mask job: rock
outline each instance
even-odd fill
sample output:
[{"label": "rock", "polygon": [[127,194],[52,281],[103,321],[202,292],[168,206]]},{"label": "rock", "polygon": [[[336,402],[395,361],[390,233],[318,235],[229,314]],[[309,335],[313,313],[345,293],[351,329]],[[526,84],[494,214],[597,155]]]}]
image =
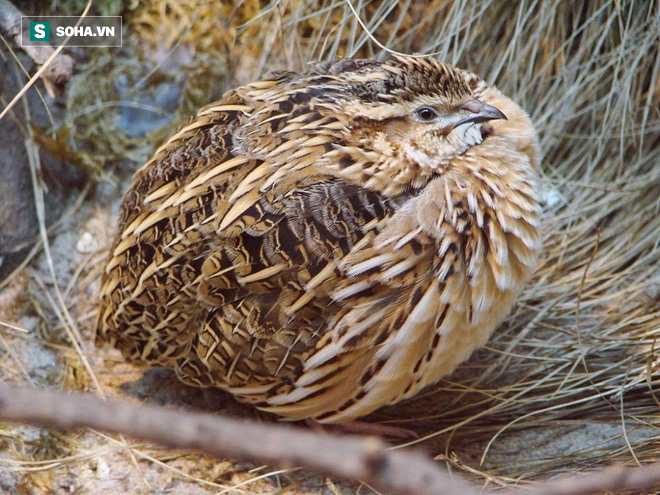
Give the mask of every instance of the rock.
[{"label": "rock", "polygon": [[[38,239],[39,232],[30,170],[26,148],[24,131],[30,124],[45,130],[50,127],[51,123],[43,103],[33,86],[26,94],[30,112],[29,122],[27,121],[22,101],[15,105],[12,109],[0,122],[0,282],[4,279],[23,259]],[[44,183],[47,188],[44,192],[47,225],[52,223],[62,212],[72,191],[72,187],[80,183],[84,175],[81,171],[66,163],[47,156],[44,152],[40,152]],[[0,95],[8,103],[21,88],[26,78],[5,46],[0,48]],[[35,86],[39,87],[52,115],[56,119],[63,115],[64,108],[45,93],[42,82],[38,81]],[[30,58],[18,52],[18,57],[26,68],[33,71],[33,64]]]}]

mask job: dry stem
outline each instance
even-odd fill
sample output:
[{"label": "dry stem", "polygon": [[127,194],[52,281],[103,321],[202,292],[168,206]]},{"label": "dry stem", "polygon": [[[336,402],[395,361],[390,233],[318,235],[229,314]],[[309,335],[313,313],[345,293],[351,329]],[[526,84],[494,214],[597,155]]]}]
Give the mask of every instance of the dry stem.
[{"label": "dry stem", "polygon": [[115,400],[106,401],[91,395],[67,394],[57,391],[0,386],[0,420],[73,430],[80,427],[86,427],[124,434],[156,442],[171,447],[197,449],[221,459],[229,457],[258,460],[285,467],[303,466],[329,475],[361,480],[384,489],[415,495],[436,495],[440,486],[445,495],[476,495],[482,492],[463,481],[454,478],[420,453],[388,450],[385,443],[374,437],[345,437],[314,433],[284,425],[266,425],[203,414],[179,412],[160,407],[135,405]]},{"label": "dry stem", "polygon": [[[171,447],[197,449],[221,459],[229,456],[266,462],[287,468],[301,466],[319,471],[327,475],[360,480],[386,490],[415,495],[445,494],[474,495],[489,493],[452,476],[418,452],[388,450],[386,443],[374,437],[349,437],[315,433],[280,424],[260,424],[204,414],[174,411],[163,407],[139,406],[116,400],[104,400],[91,395],[67,394],[57,391],[0,386],[0,420],[71,430],[86,427],[134,436]],[[660,462],[642,468],[632,469],[616,466],[603,471],[569,477],[532,486],[498,492],[507,495],[583,495],[634,490],[646,492],[660,485]]]}]

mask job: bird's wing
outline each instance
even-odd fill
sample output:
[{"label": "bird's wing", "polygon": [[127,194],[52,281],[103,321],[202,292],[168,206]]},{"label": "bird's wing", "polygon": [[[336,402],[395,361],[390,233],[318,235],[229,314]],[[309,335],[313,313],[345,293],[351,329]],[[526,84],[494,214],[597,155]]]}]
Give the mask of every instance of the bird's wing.
[{"label": "bird's wing", "polygon": [[256,165],[257,161],[234,156],[232,152],[232,127],[253,110],[244,99],[232,91],[220,101],[203,109],[169,138],[135,175],[133,182],[123,199],[119,224],[119,232],[110,253],[101,288],[97,338],[114,344],[129,358],[138,361],[167,365],[190,350],[190,329],[203,318],[203,308],[197,302],[198,277],[211,241],[207,226],[217,217],[227,191],[235,180]]}]

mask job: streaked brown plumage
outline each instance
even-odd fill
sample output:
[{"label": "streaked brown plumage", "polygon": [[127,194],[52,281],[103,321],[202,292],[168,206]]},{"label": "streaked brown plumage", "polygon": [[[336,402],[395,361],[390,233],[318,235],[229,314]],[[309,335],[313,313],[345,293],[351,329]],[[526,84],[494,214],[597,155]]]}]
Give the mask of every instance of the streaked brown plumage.
[{"label": "streaked brown plumage", "polygon": [[413,395],[450,372],[484,342],[508,312],[535,265],[539,245],[537,184],[538,146],[536,133],[525,111],[476,76],[425,57],[398,57],[383,63],[370,60],[343,60],[313,64],[304,73],[282,72],[226,93],[222,100],[203,109],[168,140],[138,172],[122,206],[119,230],[102,285],[98,337],[116,346],[132,361],[174,368],[181,380],[194,386],[217,386],[260,408],[293,419],[312,418],[322,422],[346,422]]}]

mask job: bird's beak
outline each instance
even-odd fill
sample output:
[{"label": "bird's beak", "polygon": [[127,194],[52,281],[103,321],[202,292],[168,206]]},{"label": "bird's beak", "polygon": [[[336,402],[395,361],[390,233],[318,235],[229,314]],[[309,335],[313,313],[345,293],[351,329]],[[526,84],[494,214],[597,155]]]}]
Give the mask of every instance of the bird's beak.
[{"label": "bird's beak", "polygon": [[484,103],[477,99],[471,99],[461,106],[461,110],[468,112],[468,115],[462,118],[454,124],[453,128],[466,123],[479,123],[499,119],[508,120],[504,113],[495,107],[491,105]]}]

